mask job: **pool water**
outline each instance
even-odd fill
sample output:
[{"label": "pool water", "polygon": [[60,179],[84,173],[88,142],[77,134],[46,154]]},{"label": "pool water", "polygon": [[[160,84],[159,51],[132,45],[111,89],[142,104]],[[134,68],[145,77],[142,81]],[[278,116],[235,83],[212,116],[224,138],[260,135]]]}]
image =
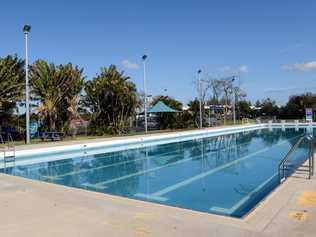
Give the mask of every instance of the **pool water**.
[{"label": "pool water", "polygon": [[[236,217],[241,217],[248,212],[270,192],[278,185],[278,165],[280,161],[299,138],[306,133],[305,128],[288,128],[284,129],[278,128],[270,129],[264,128],[251,131],[235,133],[227,135],[192,140],[152,146],[115,152],[92,155],[82,155],[75,158],[45,162],[35,164],[2,169],[0,171],[10,174],[53,183],[141,200],[205,212]],[[303,144],[293,155],[291,159],[293,163],[299,165],[307,158],[308,149]]]}]

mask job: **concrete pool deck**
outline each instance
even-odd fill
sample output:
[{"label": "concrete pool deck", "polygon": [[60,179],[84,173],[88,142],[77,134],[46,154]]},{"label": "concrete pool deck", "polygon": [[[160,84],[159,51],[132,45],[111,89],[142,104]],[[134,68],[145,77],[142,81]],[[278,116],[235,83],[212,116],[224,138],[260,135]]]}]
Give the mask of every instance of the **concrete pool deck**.
[{"label": "concrete pool deck", "polygon": [[316,178],[309,180],[302,177],[291,177],[271,194],[253,211],[242,219],[238,219],[220,216],[134,200],[88,191],[1,174],[0,175],[0,186],[1,190],[0,197],[0,236],[30,236],[34,237],[59,236],[103,236],[191,236],[232,236],[236,237],[243,236],[288,236],[315,236],[316,230]]}]

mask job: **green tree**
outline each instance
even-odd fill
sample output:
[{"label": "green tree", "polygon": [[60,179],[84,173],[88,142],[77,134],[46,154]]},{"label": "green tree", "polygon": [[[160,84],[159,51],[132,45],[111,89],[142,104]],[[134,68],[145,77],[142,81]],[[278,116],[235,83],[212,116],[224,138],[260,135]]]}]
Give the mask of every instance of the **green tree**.
[{"label": "green tree", "polygon": [[71,84],[71,87],[67,91],[57,107],[57,121],[56,126],[58,130],[66,132],[70,129],[71,124],[70,123],[72,119],[76,119],[80,118],[79,109],[80,111],[80,95],[84,87],[85,78],[83,75],[83,69],[77,66],[73,66],[70,62],[69,64],[63,65],[58,65],[58,72],[61,76],[66,77],[68,82],[67,84]]},{"label": "green tree", "polygon": [[250,106],[251,106],[251,103],[247,101],[243,100],[242,101],[238,101],[238,105],[237,106],[239,114],[239,117],[242,118],[251,118],[253,116],[253,112]]},{"label": "green tree", "polygon": [[[160,129],[177,128],[183,128],[183,123],[181,113],[161,113],[159,115]],[[154,97],[152,102],[151,105],[155,105],[158,101],[161,101],[171,108],[176,110],[180,112],[182,111],[182,103],[169,96],[166,96],[161,95]]]},{"label": "green tree", "polygon": [[127,125],[131,116],[135,115],[136,109],[139,105],[139,100],[135,84],[130,81],[130,77],[124,75],[124,73],[117,70],[116,66],[111,65],[107,68],[105,67],[101,68],[100,74],[96,75],[91,81],[87,81],[85,85],[85,104],[92,114],[91,123],[91,127],[94,132],[100,135],[107,133],[116,134],[121,134]]},{"label": "green tree", "polygon": [[62,110],[68,110],[70,104],[68,100],[78,95],[83,85],[82,69],[78,69],[78,67],[73,68],[71,64],[55,66],[54,64],[49,64],[43,60],[37,60],[30,68],[31,86],[33,97],[36,100],[40,101],[40,106],[38,107],[38,111],[47,126],[48,130],[52,131],[56,130],[56,120],[59,123],[65,123],[68,121],[68,117],[64,117],[60,116]]},{"label": "green tree", "polygon": [[10,123],[12,120],[12,115],[16,108],[16,103],[23,99],[24,91],[24,85],[25,87],[24,81],[25,77],[24,70],[24,61],[20,59],[15,55],[9,55],[3,58],[0,58],[0,125],[4,125]]},{"label": "green tree", "polygon": [[281,108],[280,117],[280,118],[285,119],[301,119],[305,117],[305,109],[307,108],[311,108],[315,110],[316,110],[316,94],[310,93],[305,93],[305,94],[290,96],[289,100],[285,106]]},{"label": "green tree", "polygon": [[[199,110],[199,103],[200,103],[198,99],[196,97],[194,100],[189,102],[188,105],[189,109],[189,113],[190,113],[192,117],[192,121],[195,127],[199,127],[199,119],[200,115]],[[203,109],[202,112],[202,117],[204,117],[203,114]]]},{"label": "green tree", "polygon": [[260,114],[264,116],[278,116],[279,114],[279,108],[276,104],[275,101],[269,98],[262,100],[261,105]]}]

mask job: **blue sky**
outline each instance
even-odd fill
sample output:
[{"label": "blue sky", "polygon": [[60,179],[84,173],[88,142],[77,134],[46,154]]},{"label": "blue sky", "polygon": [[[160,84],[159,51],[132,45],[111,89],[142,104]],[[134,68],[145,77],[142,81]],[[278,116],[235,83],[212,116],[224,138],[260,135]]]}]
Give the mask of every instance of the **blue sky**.
[{"label": "blue sky", "polygon": [[204,0],[197,0],[123,1],[119,0],[113,1],[62,1],[58,0],[46,1],[5,1],[1,3],[1,15],[0,56],[16,53],[23,58],[23,24],[27,23],[32,25],[32,31],[30,35],[30,61],[40,58],[59,64],[71,62],[84,68],[86,77],[90,79],[99,71],[100,67],[115,64],[129,75],[141,91],[142,85],[141,54],[148,54],[148,92],[154,95],[166,93],[186,103],[197,95],[193,83],[197,69],[202,68],[203,72],[221,74],[227,71],[239,72],[242,86],[251,101],[268,97],[275,99],[279,105],[284,103],[290,94],[316,90],[316,33],[315,29],[316,15],[316,1],[308,0],[303,1],[267,0],[263,1],[247,0]]}]

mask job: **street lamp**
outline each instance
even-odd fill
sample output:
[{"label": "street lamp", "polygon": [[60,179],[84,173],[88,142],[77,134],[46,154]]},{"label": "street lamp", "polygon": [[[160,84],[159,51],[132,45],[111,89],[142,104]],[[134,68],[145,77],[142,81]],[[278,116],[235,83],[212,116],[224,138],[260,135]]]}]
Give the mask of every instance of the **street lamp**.
[{"label": "street lamp", "polygon": [[24,25],[23,29],[25,42],[25,94],[26,112],[26,143],[29,144],[30,142],[30,120],[29,101],[29,86],[28,67],[28,33],[30,32],[31,28],[31,26],[29,25]]},{"label": "street lamp", "polygon": [[200,128],[204,127],[203,126],[202,113],[202,91],[200,90],[202,90],[201,86],[202,88],[201,83],[201,77],[200,75],[202,71],[201,70],[200,68],[197,73],[198,73],[198,82],[199,98],[199,106],[200,122]]},{"label": "street lamp", "polygon": [[[235,90],[234,85],[232,89],[233,89],[233,120],[235,126],[236,123],[236,88]],[[233,84],[236,78],[236,76],[233,76],[231,81],[232,81]]]},{"label": "street lamp", "polygon": [[144,113],[145,129],[145,133],[147,133],[147,93],[146,76],[146,63],[147,55],[143,55],[142,57],[143,65],[143,79],[144,95]]}]

